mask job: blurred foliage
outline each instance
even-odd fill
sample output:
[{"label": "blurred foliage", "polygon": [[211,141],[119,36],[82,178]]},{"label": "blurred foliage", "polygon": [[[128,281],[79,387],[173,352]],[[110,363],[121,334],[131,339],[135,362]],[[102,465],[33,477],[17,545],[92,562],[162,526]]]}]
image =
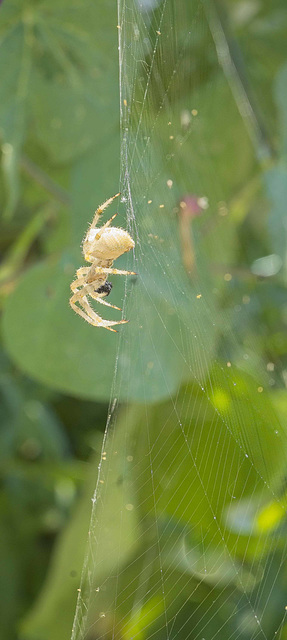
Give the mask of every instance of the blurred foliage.
[{"label": "blurred foliage", "polygon": [[[184,86],[176,107],[180,114],[182,97],[191,94],[202,117],[193,127],[194,152],[182,146],[183,160],[191,169],[195,192],[208,192],[212,164],[216,163],[223,202],[211,201],[211,210],[219,214],[214,221],[211,212],[194,224],[194,237],[201,249],[199,269],[203,269],[206,294],[215,290],[219,307],[211,310],[211,302],[197,305],[197,321],[208,337],[208,358],[200,359],[200,343],[187,353],[186,369],[178,355],[189,336],[189,299],[179,293],[187,290],[196,304],[198,290],[185,273],[180,247],[169,240],[177,235],[176,216],[157,216],[157,236],[150,237],[140,279],[127,285],[135,300],[126,332],[130,357],[118,357],[123,379],[127,371],[133,382],[128,390],[123,385],[116,396],[133,404],[123,408],[115,439],[119,444],[127,428],[142,455],[142,469],[127,467],[121,444],[102,515],[101,562],[93,579],[96,585],[114,565],[113,542],[118,534],[115,515],[121,504],[138,500],[144,504],[140,513],[125,512],[125,540],[118,558],[122,585],[132,584],[144,560],[126,564],[135,552],[144,559],[157,534],[150,524],[152,505],[140,495],[147,472],[146,457],[151,444],[166,461],[154,474],[158,488],[171,474],[169,515],[158,497],[159,525],[168,542],[163,559],[168,593],[176,565],[179,596],[169,605],[179,611],[173,633],[179,633],[189,615],[199,616],[196,631],[212,638],[237,605],[237,637],[246,640],[254,633],[248,610],[239,604],[242,585],[250,592],[251,605],[258,597],[260,578],[259,554],[264,550],[268,577],[260,591],[262,601],[270,596],[268,610],[263,611],[265,628],[272,639],[281,622],[287,580],[280,554],[287,528],[272,502],[267,504],[265,496],[255,493],[241,536],[242,513],[224,501],[216,471],[223,448],[230,463],[225,481],[237,488],[244,503],[251,485],[244,485],[244,459],[241,474],[234,476],[231,461],[241,451],[225,439],[205,480],[222,514],[230,551],[241,561],[248,548],[247,568],[239,585],[234,567],[217,540],[215,551],[210,543],[219,532],[207,517],[206,566],[220,566],[219,579],[207,570],[205,578],[196,550],[200,535],[193,522],[194,511],[207,499],[191,470],[176,464],[183,451],[171,418],[173,404],[169,395],[177,393],[177,404],[188,423],[189,403],[198,408],[208,434],[215,418],[190,379],[190,370],[204,379],[214,407],[234,425],[233,437],[245,448],[256,465],[285,502],[285,458],[283,439],[273,408],[286,424],[286,402],[282,389],[287,379],[287,262],[286,258],[287,144],[287,69],[286,46],[287,18],[285,0],[214,2],[221,18],[225,17],[233,47],[248,77],[247,88],[256,112],[259,132],[254,151],[231,92],[223,78],[208,28],[198,30],[193,46],[194,65],[193,84]],[[119,115],[117,21],[115,0],[81,3],[77,0],[4,0],[0,7],[0,49],[1,229],[0,302],[3,315],[0,362],[0,466],[1,470],[0,607],[1,640],[62,640],[70,635],[84,553],[92,497],[118,348],[107,332],[94,331],[68,308],[69,285],[77,266],[81,265],[80,243],[94,207],[117,190],[119,171]],[[155,583],[142,609],[128,618],[131,588],[118,610],[117,630],[126,640],[137,632],[142,639],[147,622],[160,639],[164,613]],[[249,422],[239,389],[255,397],[252,374],[257,371],[259,360],[266,366],[265,380],[272,402],[264,398],[247,434],[236,430],[235,414],[240,413],[244,425]],[[145,330],[142,334],[141,358],[137,350],[136,314],[141,305],[146,309],[149,334],[157,345],[158,362],[154,362]],[[173,206],[182,194],[182,177],[175,156],[168,169],[175,183]],[[225,363],[232,359],[239,390],[231,403]],[[139,234],[148,237],[154,233],[154,210],[138,221]],[[162,266],[155,285],[147,265],[153,263],[155,246]],[[154,299],[166,322],[166,333],[159,334],[153,308]],[[218,315],[223,309],[237,338],[237,347],[224,328]],[[169,262],[177,274],[182,290],[169,291]],[[121,304],[125,283],[119,280],[113,294],[114,305]],[[197,497],[190,514],[184,500],[191,484]],[[107,618],[96,632],[110,638],[111,621]],[[174,519],[175,540],[167,535],[167,515]],[[153,442],[147,442],[143,424],[148,418]],[[101,594],[101,607],[106,610],[110,605],[108,591]],[[215,240],[224,234],[223,252],[219,257]],[[277,432],[276,446],[267,428],[271,422]],[[164,418],[168,428],[163,437],[158,425]],[[213,103],[212,122],[204,105]],[[158,115],[158,95],[150,119]],[[219,425],[211,437],[221,440]],[[215,579],[217,599],[209,590]],[[276,531],[276,551],[269,538]],[[221,638],[229,638],[234,630],[230,627]],[[124,209],[121,205],[119,220],[124,225]],[[169,139],[160,151],[169,153]],[[159,131],[163,131],[164,121],[158,116]],[[186,1],[192,21],[194,7]],[[207,612],[208,627],[200,628]],[[267,468],[260,469],[261,460],[268,461]],[[215,356],[223,367],[214,368]],[[167,336],[174,335],[173,350]],[[119,259],[118,268],[130,263]],[[206,147],[211,165],[206,167]],[[165,371],[164,385],[158,372]],[[230,282],[221,277],[228,271]],[[261,514],[255,523],[254,511]]]}]

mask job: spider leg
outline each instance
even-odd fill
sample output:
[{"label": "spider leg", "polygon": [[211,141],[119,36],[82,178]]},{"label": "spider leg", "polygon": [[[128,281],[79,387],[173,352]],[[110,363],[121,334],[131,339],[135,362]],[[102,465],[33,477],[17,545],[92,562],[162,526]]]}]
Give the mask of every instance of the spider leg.
[{"label": "spider leg", "polygon": [[92,322],[91,318],[80,308],[78,307],[73,303],[71,303],[71,306],[73,310],[90,324],[94,326],[105,326],[103,327],[111,331],[116,332],[116,330],[106,326],[99,323]]},{"label": "spider leg", "polygon": [[95,272],[101,274],[105,274],[124,275],[137,275],[136,272],[123,270],[114,269],[110,268],[100,267],[96,267]]},{"label": "spider leg", "polygon": [[113,308],[117,310],[122,311],[122,309],[118,307],[107,302],[101,298],[97,297],[99,296],[92,295],[89,291],[89,294],[93,299],[102,304],[109,307]]},{"label": "spider leg", "polygon": [[[79,307],[74,303],[77,301],[73,301],[71,298],[70,300],[70,305],[73,310],[79,315],[83,318],[90,324],[94,326],[99,326],[99,324],[96,325],[95,322],[92,322],[92,319]],[[114,329],[113,331],[115,331]]]},{"label": "spider leg", "polygon": [[118,310],[122,311],[122,309],[116,306],[109,303],[102,299],[106,294],[100,294],[96,293],[95,289],[92,288],[93,286],[94,285],[90,286],[89,284],[89,288],[85,288],[86,292],[87,291],[91,298],[104,305]]},{"label": "spider leg", "polygon": [[86,279],[83,275],[83,277],[76,279],[71,285],[71,289],[75,295],[78,293],[79,287],[82,287],[81,294],[77,297],[78,301],[82,296],[88,295],[92,298],[104,305],[122,311],[122,309],[101,299],[107,295],[106,293],[100,294],[97,291],[97,285],[93,283],[86,284]]},{"label": "spider leg", "polygon": [[89,230],[95,228],[99,219],[103,212],[113,201],[116,198],[121,194],[119,193],[117,193],[117,194],[110,198],[105,201],[104,203],[99,206],[95,212],[95,215]]},{"label": "spider leg", "polygon": [[[93,238],[93,240],[99,240],[103,232],[111,223],[118,214],[116,213],[102,226]],[[84,242],[89,241],[87,242],[91,242],[90,237],[90,233],[92,228],[96,228],[92,226],[91,226],[88,231]]]},{"label": "spider leg", "polygon": [[92,267],[88,266],[86,266],[79,268],[76,272],[77,276],[86,275],[90,269]]},{"label": "spider leg", "polygon": [[86,279],[83,275],[82,277],[78,278],[71,283],[70,287],[74,294],[78,292],[78,288],[84,286],[86,282]]},{"label": "spider leg", "polygon": [[[101,326],[112,331],[117,331],[109,328],[115,325],[127,323],[127,320],[115,321],[109,321],[104,319],[93,310],[89,304],[87,299],[85,295],[83,295],[83,290],[79,291],[76,291],[70,300],[70,304],[73,309],[77,313],[86,320],[90,324],[94,326]],[[83,308],[81,310],[76,304],[76,302]]]},{"label": "spider leg", "polygon": [[101,232],[106,228],[108,227],[118,214],[116,212],[101,228]]},{"label": "spider leg", "polygon": [[82,287],[81,294],[76,298],[80,302],[81,297],[87,294],[100,303],[106,306],[122,311],[122,309],[103,300],[102,301],[102,297],[106,296],[106,293],[101,294],[97,293],[96,286],[92,283],[87,285],[85,277],[82,277],[77,279],[71,283],[71,289],[75,296],[79,291],[79,287]]}]

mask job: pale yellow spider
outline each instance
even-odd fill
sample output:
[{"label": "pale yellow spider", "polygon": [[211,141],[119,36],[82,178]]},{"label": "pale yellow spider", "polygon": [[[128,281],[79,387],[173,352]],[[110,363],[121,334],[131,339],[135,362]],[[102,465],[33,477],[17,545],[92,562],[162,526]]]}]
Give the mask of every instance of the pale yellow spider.
[{"label": "pale yellow spider", "polygon": [[128,232],[120,228],[109,226],[117,214],[113,215],[102,227],[98,228],[96,226],[100,217],[104,211],[120,193],[119,193],[104,202],[96,211],[94,218],[83,241],[83,254],[86,261],[92,263],[91,266],[83,267],[79,268],[76,273],[77,278],[72,282],[71,287],[73,294],[70,300],[70,304],[73,310],[92,325],[106,328],[111,331],[116,331],[111,326],[128,322],[128,320],[112,321],[105,320],[93,310],[88,300],[88,296],[102,304],[120,310],[121,309],[104,301],[103,297],[109,295],[113,285],[107,281],[108,274],[123,275],[137,275],[131,271],[120,270],[111,268],[114,262],[119,256],[133,248],[135,244]]}]

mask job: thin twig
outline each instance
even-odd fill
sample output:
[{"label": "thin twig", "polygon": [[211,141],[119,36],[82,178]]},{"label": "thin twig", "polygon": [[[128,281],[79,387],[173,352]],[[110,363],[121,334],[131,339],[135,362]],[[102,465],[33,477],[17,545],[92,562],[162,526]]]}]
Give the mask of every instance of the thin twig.
[{"label": "thin twig", "polygon": [[215,45],[219,62],[222,67],[240,113],[247,127],[251,139],[256,152],[257,157],[260,162],[269,161],[274,159],[275,154],[270,135],[269,136],[253,92],[248,79],[248,75],[240,49],[235,38],[228,25],[227,15],[223,5],[219,0],[203,0],[210,29]]}]

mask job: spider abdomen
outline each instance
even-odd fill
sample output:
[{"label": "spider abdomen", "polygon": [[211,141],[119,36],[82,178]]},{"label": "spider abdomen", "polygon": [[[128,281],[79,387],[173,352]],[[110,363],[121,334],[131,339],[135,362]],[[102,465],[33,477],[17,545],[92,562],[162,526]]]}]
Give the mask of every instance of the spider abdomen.
[{"label": "spider abdomen", "polygon": [[127,252],[135,246],[135,244],[128,232],[120,228],[114,227],[108,227],[98,234],[99,237],[95,236],[94,244],[92,252],[90,250],[90,255],[99,260],[105,260],[109,259],[114,260],[124,253]]}]

